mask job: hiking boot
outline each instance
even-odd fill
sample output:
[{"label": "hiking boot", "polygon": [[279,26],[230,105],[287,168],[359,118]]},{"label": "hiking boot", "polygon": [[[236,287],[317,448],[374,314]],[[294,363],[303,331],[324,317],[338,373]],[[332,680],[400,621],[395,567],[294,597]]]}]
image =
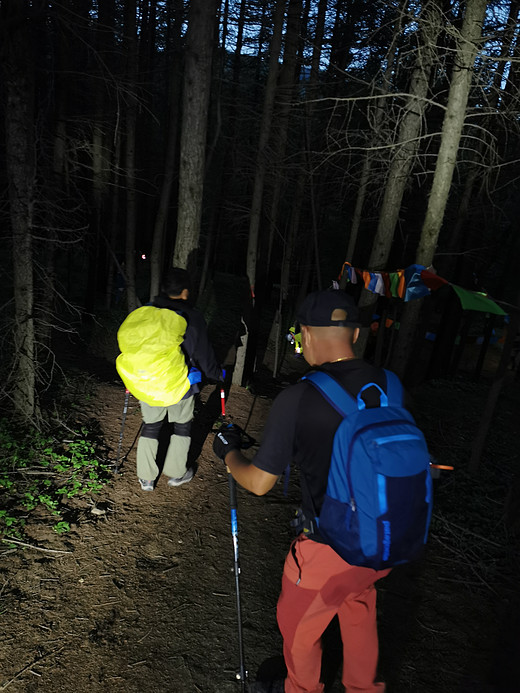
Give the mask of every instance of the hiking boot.
[{"label": "hiking boot", "polygon": [[154,489],[154,483],[155,482],[141,479],[138,479],[139,482],[142,490],[145,491],[153,491]]},{"label": "hiking boot", "polygon": [[178,478],[170,478],[167,483],[171,487],[176,487],[191,481],[194,475],[194,471],[190,467],[182,477]]}]

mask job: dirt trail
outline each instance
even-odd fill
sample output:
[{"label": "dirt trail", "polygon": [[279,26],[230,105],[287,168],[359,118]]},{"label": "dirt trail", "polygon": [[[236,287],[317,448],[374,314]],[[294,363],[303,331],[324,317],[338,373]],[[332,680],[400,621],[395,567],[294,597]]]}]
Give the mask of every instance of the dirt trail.
[{"label": "dirt trail", "polygon": [[[210,428],[220,412],[219,390],[214,385],[203,388],[196,414],[192,451],[199,467],[192,483],[171,490],[163,477],[153,493],[142,493],[135,478],[135,446],[118,476],[97,496],[78,504],[71,531],[59,537],[44,523],[32,522],[27,541],[44,550],[0,547],[0,691],[11,693],[241,693],[234,678],[239,664],[228,488],[225,467],[212,455]],[[380,612],[381,672],[390,693],[503,693],[519,689],[496,687],[489,682],[518,659],[511,622],[517,604],[515,581],[500,525],[503,483],[486,477],[476,483],[460,473],[437,483],[436,525],[424,561],[395,571],[379,585]],[[289,521],[299,499],[297,480],[292,474],[287,497],[282,482],[261,499],[238,488],[238,514],[245,659],[252,678],[265,660],[281,656],[281,640],[275,622],[283,563],[291,539]],[[433,383],[425,387],[418,405],[436,452],[450,462],[458,446],[467,447],[466,416],[470,432],[483,395],[478,389],[455,383],[451,394],[444,383]],[[120,431],[125,392],[120,382],[100,382],[84,416],[100,420],[114,460]],[[274,393],[262,397],[242,388],[231,388],[226,411],[253,436],[259,438]],[[328,693],[339,693],[340,645],[334,623],[325,637]],[[511,456],[508,442],[516,425],[514,396],[499,422],[493,449],[497,461]],[[137,434],[141,420],[137,402],[131,397],[122,451],[126,452]],[[482,511],[464,505],[474,483],[483,484],[478,496]],[[492,539],[480,539],[484,531],[478,524],[483,516],[495,529]]]},{"label": "dirt trail", "polygon": [[[177,692],[184,693],[238,690],[234,678],[238,665],[237,635],[227,478],[222,464],[213,457],[210,435],[201,448],[195,481],[176,489],[168,488],[163,476],[153,493],[142,493],[135,479],[135,447],[122,467],[122,472],[96,500],[95,508],[85,503],[70,533],[60,538],[40,525],[32,529],[31,542],[47,551],[30,549],[1,552],[1,577],[3,635],[0,650],[0,689],[11,693],[109,691]],[[265,588],[280,578],[286,527],[277,535],[270,522],[283,504],[278,490],[268,499],[253,499],[239,488],[240,547],[243,565],[242,590],[248,596],[243,615],[246,650],[253,665],[277,652],[275,613],[277,590]],[[91,412],[105,421],[107,442],[116,451],[120,430],[124,392],[119,385],[100,384]],[[249,420],[248,431],[256,436],[255,425],[262,421],[269,402],[242,389],[230,395],[228,406],[239,424]],[[137,433],[141,420],[137,402],[130,397],[123,447],[125,453]],[[201,406],[218,393],[210,385],[201,393]],[[264,547],[258,545],[257,526],[270,535]],[[272,550],[279,540],[280,551]],[[205,417],[199,412],[199,426]]]}]

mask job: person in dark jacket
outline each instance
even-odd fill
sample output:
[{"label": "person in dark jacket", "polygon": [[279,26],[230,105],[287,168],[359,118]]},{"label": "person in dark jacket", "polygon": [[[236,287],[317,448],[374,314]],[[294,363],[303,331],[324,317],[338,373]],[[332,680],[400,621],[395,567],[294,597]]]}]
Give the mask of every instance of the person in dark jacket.
[{"label": "person in dark jacket", "polygon": [[[257,495],[264,495],[274,486],[290,461],[294,461],[300,472],[302,523],[299,533],[286,557],[277,612],[278,623],[283,639],[284,658],[287,669],[287,679],[266,683],[256,682],[251,690],[273,693],[322,693],[324,686],[320,680],[322,651],[320,638],[334,617],[338,616],[343,644],[343,684],[347,693],[380,693],[385,690],[385,684],[376,680],[378,647],[375,582],[390,572],[347,564],[320,536],[318,529],[304,520],[319,517],[326,489],[334,436],[342,417],[307,380],[301,380],[278,395],[270,411],[259,450],[251,461],[240,452],[240,433],[231,429],[214,436],[214,451],[225,463],[233,476],[240,485]],[[346,390],[355,395],[368,382],[386,388],[385,372],[356,357],[352,347],[358,336],[358,310],[352,298],[340,290],[312,292],[302,303],[296,317],[300,325],[303,354],[308,364],[333,376]],[[379,406],[379,397],[375,388],[368,388],[363,397],[366,407]]]},{"label": "person in dark jacket", "polygon": [[143,425],[137,449],[137,475],[143,491],[152,491],[159,471],[156,461],[161,427],[166,415],[173,429],[164,463],[163,474],[169,478],[168,485],[174,487],[190,482],[194,475],[194,470],[186,467],[191,440],[190,433],[194,410],[194,395],[199,392],[199,387],[193,374],[203,372],[208,379],[215,381],[224,381],[224,376],[209,339],[207,328],[203,315],[189,303],[191,287],[190,275],[186,270],[173,267],[166,272],[161,287],[161,292],[150,304],[157,308],[176,312],[186,320],[187,326],[181,346],[190,375],[190,388],[178,403],[168,406],[152,406],[142,401],[140,403],[143,420]]}]

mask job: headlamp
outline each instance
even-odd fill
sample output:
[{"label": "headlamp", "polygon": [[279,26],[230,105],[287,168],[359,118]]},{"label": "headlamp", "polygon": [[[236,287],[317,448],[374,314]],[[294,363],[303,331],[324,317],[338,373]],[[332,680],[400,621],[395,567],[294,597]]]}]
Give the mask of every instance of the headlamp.
[{"label": "headlamp", "polygon": [[296,356],[302,353],[301,338],[301,332],[296,332],[296,327],[291,327],[286,337],[290,344],[294,347]]}]

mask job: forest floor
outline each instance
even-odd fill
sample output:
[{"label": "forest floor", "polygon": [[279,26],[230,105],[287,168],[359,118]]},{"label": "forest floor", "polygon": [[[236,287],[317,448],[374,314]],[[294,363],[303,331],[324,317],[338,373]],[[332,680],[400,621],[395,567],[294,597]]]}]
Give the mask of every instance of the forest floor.
[{"label": "forest floor", "polygon": [[[154,492],[142,492],[135,477],[135,441],[141,421],[138,403],[131,397],[125,423],[122,468],[99,494],[76,502],[70,531],[59,537],[40,516],[28,524],[25,547],[0,544],[0,690],[15,693],[119,693],[233,693],[242,689],[234,678],[239,667],[238,633],[227,474],[212,452],[211,428],[220,414],[220,393],[216,385],[206,385],[198,398],[191,456],[198,467],[193,482],[172,490],[161,477]],[[518,463],[517,437],[520,396],[518,380],[505,383],[479,474],[472,476],[467,471],[470,445],[477,429],[490,382],[476,383],[461,375],[450,381],[436,380],[423,384],[413,394],[416,414],[438,462],[456,466],[435,481],[435,512],[426,555],[420,562],[396,569],[379,586],[380,674],[390,693],[519,693],[520,599],[518,591],[518,517],[511,516],[518,504],[505,505]],[[292,474],[286,495],[283,480],[262,499],[238,488],[238,513],[241,599],[245,662],[251,679],[280,667],[282,645],[276,622],[276,605],[285,555],[292,537],[289,522],[298,503],[298,479]],[[82,413],[85,421],[96,419],[101,425],[111,461],[115,459],[121,428],[125,392],[110,361],[102,373],[86,359],[78,372],[87,393]],[[276,382],[262,370],[253,388],[227,387],[227,414],[258,440],[274,395],[301,372],[303,361],[293,362]],[[337,624],[333,621],[324,638],[324,678],[329,693],[340,693],[341,652]]]}]

